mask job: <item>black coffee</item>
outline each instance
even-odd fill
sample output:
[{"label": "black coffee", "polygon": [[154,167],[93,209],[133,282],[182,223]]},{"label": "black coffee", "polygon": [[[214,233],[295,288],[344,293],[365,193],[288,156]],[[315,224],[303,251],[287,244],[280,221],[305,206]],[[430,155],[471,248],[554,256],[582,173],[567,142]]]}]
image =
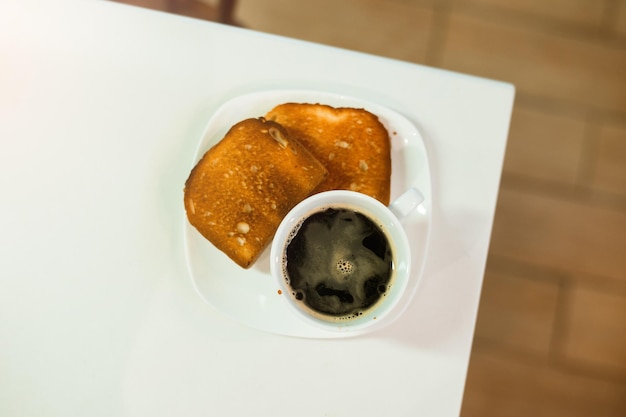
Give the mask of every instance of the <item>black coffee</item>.
[{"label": "black coffee", "polygon": [[361,314],[379,300],[389,288],[392,275],[392,250],[388,240],[377,224],[366,216],[353,210],[330,208],[314,214],[303,221],[296,233],[288,244],[286,252],[286,271],[293,296],[311,309],[324,315],[339,318],[352,318]]}]

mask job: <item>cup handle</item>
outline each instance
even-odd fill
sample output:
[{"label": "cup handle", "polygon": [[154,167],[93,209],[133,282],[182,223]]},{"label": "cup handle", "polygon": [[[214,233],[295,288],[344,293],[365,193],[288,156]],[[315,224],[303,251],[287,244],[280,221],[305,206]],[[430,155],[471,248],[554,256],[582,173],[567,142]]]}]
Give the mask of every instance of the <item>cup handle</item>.
[{"label": "cup handle", "polygon": [[424,197],[422,193],[415,187],[411,187],[401,195],[397,198],[389,205],[389,209],[394,213],[399,220],[402,220],[406,217],[412,212],[424,201]]}]

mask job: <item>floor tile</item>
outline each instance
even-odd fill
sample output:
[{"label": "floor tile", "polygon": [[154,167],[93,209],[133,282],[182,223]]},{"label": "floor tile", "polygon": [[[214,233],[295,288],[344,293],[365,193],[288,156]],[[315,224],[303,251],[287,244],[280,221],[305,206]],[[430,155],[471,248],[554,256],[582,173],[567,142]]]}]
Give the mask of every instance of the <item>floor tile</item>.
[{"label": "floor tile", "polygon": [[591,416],[612,417],[621,417],[626,409],[626,384],[617,382],[591,378],[576,374],[572,374],[541,362],[518,360],[514,357],[504,356],[497,350],[480,348],[475,350],[471,358],[461,417],[587,417]]},{"label": "floor tile", "polygon": [[129,5],[151,9],[205,20],[215,20],[217,17],[217,13],[216,8],[210,6],[210,3],[205,3],[201,1],[189,0],[113,0],[113,1]]},{"label": "floor tile", "polygon": [[543,17],[565,22],[589,26],[599,26],[602,22],[607,4],[607,0],[455,0],[455,4],[461,5],[484,6],[489,6],[496,7],[509,12],[522,14],[532,17]]},{"label": "floor tile", "polygon": [[626,281],[626,257],[623,252],[626,247],[626,212],[602,207],[587,205],[582,202],[570,201],[547,195],[546,196],[512,189],[502,188],[498,200],[490,249],[490,254],[545,267],[592,275],[598,275]]},{"label": "floor tile", "polygon": [[488,269],[483,286],[476,328],[476,337],[483,338],[519,349],[532,351],[545,357],[549,356],[560,290],[558,282],[535,279],[507,273],[495,272]]},{"label": "floor tile", "polygon": [[522,105],[516,103],[513,112],[503,172],[541,180],[559,182],[570,185],[575,184],[578,178],[579,169],[584,145],[585,121],[573,115],[560,114]]},{"label": "floor tile", "polygon": [[623,73],[626,66],[626,48],[617,48],[589,41],[533,31],[527,28],[515,27],[502,23],[491,22],[472,17],[453,14],[449,22],[447,36],[440,65],[449,69],[512,82],[522,92],[552,99],[564,100],[599,108],[626,111],[626,78]]},{"label": "floor tile", "polygon": [[579,286],[575,286],[569,298],[569,314],[567,318],[565,337],[563,344],[563,354],[566,358],[587,363],[600,365],[621,373],[626,376],[626,293],[609,293],[593,290]]},{"label": "floor tile", "polygon": [[621,125],[606,123],[600,130],[600,137],[596,154],[595,167],[592,182],[593,186],[603,191],[611,192],[617,194],[626,195],[626,123]]},{"label": "floor tile", "polygon": [[612,27],[615,32],[620,35],[626,36],[626,1],[617,1],[616,4],[615,16],[613,18],[613,23]]},{"label": "floor tile", "polygon": [[411,2],[380,0],[320,0],[308,2],[295,2],[288,0],[240,0],[237,11],[237,15],[244,25],[257,30],[393,58],[416,62],[423,62],[429,39],[433,16],[432,7],[428,6],[429,2]]}]

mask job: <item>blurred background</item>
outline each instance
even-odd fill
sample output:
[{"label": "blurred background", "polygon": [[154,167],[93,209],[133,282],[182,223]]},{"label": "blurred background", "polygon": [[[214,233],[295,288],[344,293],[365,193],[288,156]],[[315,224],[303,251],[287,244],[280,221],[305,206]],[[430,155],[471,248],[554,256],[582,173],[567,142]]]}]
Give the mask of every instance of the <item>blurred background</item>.
[{"label": "blurred background", "polygon": [[257,30],[515,83],[517,92],[494,227],[461,416],[466,417],[589,417],[626,415],[626,0],[239,0],[227,8],[217,0],[119,0],[124,3],[205,19],[232,23]]}]

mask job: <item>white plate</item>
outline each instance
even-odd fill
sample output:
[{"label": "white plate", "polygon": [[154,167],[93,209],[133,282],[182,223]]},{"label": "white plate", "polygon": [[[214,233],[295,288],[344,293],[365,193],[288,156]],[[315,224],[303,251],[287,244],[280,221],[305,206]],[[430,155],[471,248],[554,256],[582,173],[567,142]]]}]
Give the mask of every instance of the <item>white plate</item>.
[{"label": "white plate", "polygon": [[[395,198],[412,185],[418,187],[425,196],[425,202],[403,222],[412,246],[412,273],[406,294],[393,315],[380,325],[386,325],[402,314],[415,294],[422,272],[427,252],[431,219],[431,185],[427,154],[420,134],[414,125],[403,116],[388,108],[356,98],[326,92],[291,90],[272,90],[246,94],[227,101],[215,112],[209,121],[196,152],[195,162],[212,146],[221,140],[231,126],[245,118],[262,116],[276,105],[287,102],[323,103],[337,107],[349,107],[364,108],[377,115],[390,133],[392,146],[391,200]],[[313,338],[335,338],[349,336],[340,332],[328,332],[311,326],[291,313],[286,302],[278,292],[278,287],[270,275],[269,246],[253,266],[247,270],[242,269],[197,232],[186,220],[184,230],[188,266],[194,287],[206,302],[233,319],[257,329],[284,335]]]}]

